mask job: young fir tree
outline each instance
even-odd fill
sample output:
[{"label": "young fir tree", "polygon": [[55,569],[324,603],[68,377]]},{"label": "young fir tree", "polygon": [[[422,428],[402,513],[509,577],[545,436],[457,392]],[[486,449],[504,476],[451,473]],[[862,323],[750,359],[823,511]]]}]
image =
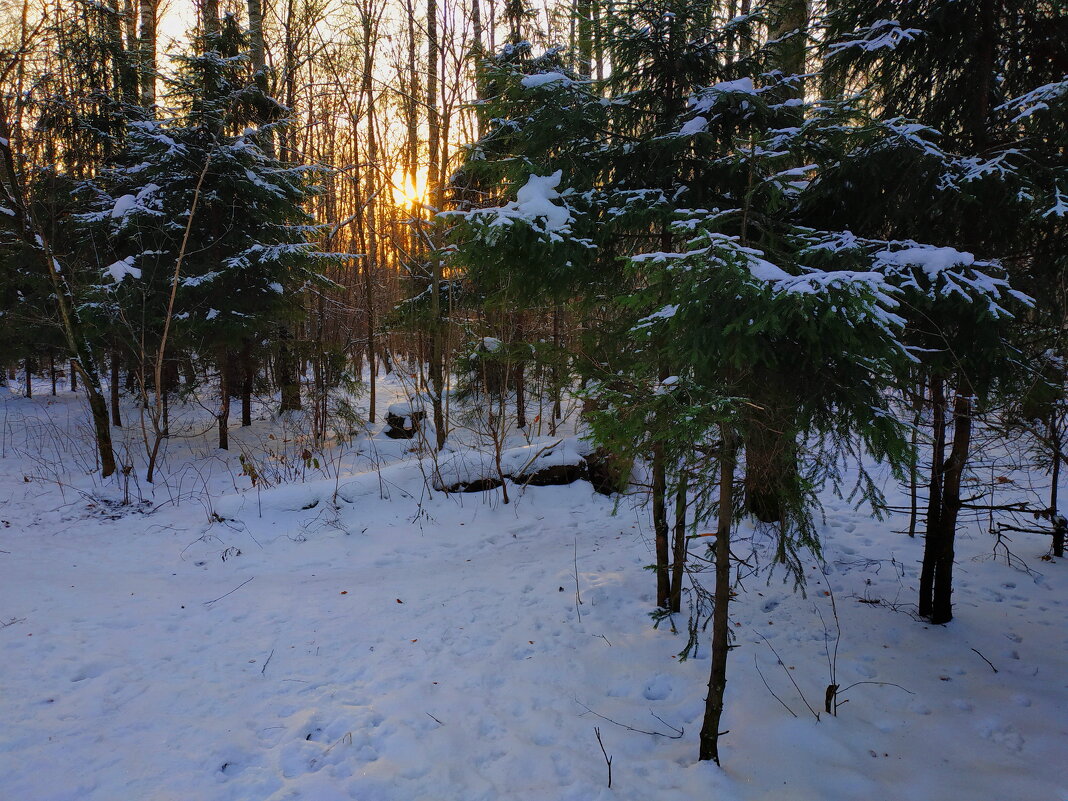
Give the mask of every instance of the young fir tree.
[{"label": "young fir tree", "polygon": [[[968,331],[983,314],[983,301],[972,292],[973,304],[961,304],[937,293],[927,319],[915,319],[909,329],[938,335],[930,354],[952,354],[951,364],[938,364],[938,357],[923,358],[915,382],[927,386],[925,402],[933,418],[925,567],[919,606],[922,614],[942,623],[950,619],[952,532],[962,501],[958,490],[969,458],[975,416],[988,390],[1022,373],[1021,362],[1031,361],[1048,346],[1063,317],[1049,287],[1063,283],[1064,257],[1056,243],[1064,227],[1047,213],[1056,206],[1057,164],[1064,165],[1063,151],[1048,134],[1028,135],[1024,124],[1027,91],[1046,92],[1049,80],[1062,76],[1068,49],[1063,17],[1050,3],[950,2],[933,1],[924,3],[841,3],[830,19],[824,52],[827,62],[853,86],[867,88],[871,105],[897,124],[898,137],[925,152],[906,167],[892,161],[894,147],[870,154],[863,171],[828,205],[845,226],[862,236],[917,239],[948,244],[965,254],[965,268],[975,254],[997,259],[1016,285],[1037,298],[1036,310],[1023,324],[982,326],[982,333],[998,336],[956,339],[957,332]],[[1039,346],[1032,355],[1018,361],[1006,347],[1005,337]],[[882,203],[870,204],[872,186],[879,187]],[[944,570],[932,571],[933,562],[948,564]],[[931,572],[941,577],[932,590]]]},{"label": "young fir tree", "polygon": [[[907,451],[885,390],[909,361],[896,287],[878,268],[877,249],[833,246],[851,237],[824,207],[844,175],[856,175],[866,147],[899,139],[898,126],[868,119],[855,103],[806,103],[797,90],[798,76],[762,67],[781,60],[778,45],[733,56],[729,46],[749,36],[750,16],[717,29],[706,5],[681,2],[621,9],[603,31],[614,74],[602,85],[592,85],[567,72],[554,53],[517,66],[498,60],[491,77],[488,103],[495,127],[473,148],[466,168],[506,191],[489,199],[493,206],[463,213],[455,259],[472,281],[522,302],[540,298],[577,299],[591,335],[585,345],[594,431],[605,445],[649,461],[656,532],[658,603],[670,610],[682,581],[688,506],[694,503],[693,519],[717,518],[713,663],[700,756],[717,759],[727,652],[731,530],[737,519],[735,473],[744,466],[748,512],[776,523],[776,557],[797,571],[799,547],[818,547],[810,512],[819,484],[837,478],[835,466],[860,436],[869,452],[901,466]],[[668,498],[675,495],[675,545],[668,544]]]},{"label": "young fir tree", "polygon": [[142,364],[143,386],[163,374],[162,360],[171,352],[194,353],[216,366],[220,380],[219,448],[226,448],[230,400],[237,376],[247,397],[257,361],[267,353],[281,325],[302,313],[298,293],[307,282],[321,280],[316,269],[322,258],[311,241],[318,229],[301,206],[309,195],[308,168],[285,166],[263,149],[269,130],[247,126],[271,102],[251,78],[239,31],[229,18],[211,47],[202,54],[180,58],[178,79],[171,92],[181,111],[177,117],[132,124],[121,166],[109,170],[93,186],[96,211],[83,217],[101,257],[99,310],[125,331],[130,355]]},{"label": "young fir tree", "polygon": [[1068,523],[1058,502],[1058,482],[1063,469],[1068,418],[1068,270],[1068,251],[1062,246],[1068,235],[1068,77],[1038,86],[1001,104],[996,111],[1017,131],[1021,144],[1028,145],[1026,165],[1033,200],[1026,230],[1028,247],[1022,283],[1035,299],[1038,314],[1028,333],[1034,343],[1026,358],[1034,366],[1032,383],[1018,405],[1019,412],[1011,428],[1027,432],[1036,442],[1040,465],[1046,467],[1051,475],[1049,505],[1043,516],[1052,530],[1052,555],[1063,558]]}]

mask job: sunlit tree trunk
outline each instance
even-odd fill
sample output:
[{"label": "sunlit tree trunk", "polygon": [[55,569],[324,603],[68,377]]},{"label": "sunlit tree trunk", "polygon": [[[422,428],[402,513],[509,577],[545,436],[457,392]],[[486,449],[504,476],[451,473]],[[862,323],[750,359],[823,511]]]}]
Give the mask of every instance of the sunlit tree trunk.
[{"label": "sunlit tree trunk", "polygon": [[139,52],[140,103],[143,108],[150,113],[156,102],[157,39],[156,31],[158,7],[159,0],[140,0],[140,33],[138,42]]},{"label": "sunlit tree trunk", "polygon": [[209,41],[214,39],[219,33],[220,29],[219,0],[196,0],[199,6],[201,26],[205,39]]},{"label": "sunlit tree trunk", "polygon": [[379,157],[376,130],[375,100],[372,79],[377,40],[377,20],[371,16],[370,9],[364,9],[363,23],[365,54],[363,84],[362,90],[366,107],[365,118],[365,134],[368,164],[372,167],[367,172],[365,192],[368,198],[366,212],[367,250],[361,266],[365,304],[365,330],[368,371],[369,404],[368,421],[374,423],[376,414],[376,388],[377,368],[375,338],[375,319],[374,274],[379,265],[376,211],[377,207],[377,182],[375,170]]},{"label": "sunlit tree trunk", "polygon": [[576,34],[577,71],[580,78],[589,79],[592,74],[593,44],[593,16],[592,12],[593,0],[575,0],[574,13],[577,19]]},{"label": "sunlit tree trunk", "polygon": [[[427,58],[428,66],[426,103],[428,119],[428,189],[430,193],[430,205],[435,212],[441,209],[443,195],[442,166],[440,162],[440,119],[438,111],[438,69],[437,0],[427,0]],[[443,447],[447,436],[443,407],[444,381],[444,343],[441,301],[442,263],[436,252],[430,253],[431,302],[431,323],[428,373],[431,389],[434,423],[436,431],[436,445],[439,450]],[[432,223],[427,230],[435,230]],[[437,244],[431,241],[432,248]]]}]

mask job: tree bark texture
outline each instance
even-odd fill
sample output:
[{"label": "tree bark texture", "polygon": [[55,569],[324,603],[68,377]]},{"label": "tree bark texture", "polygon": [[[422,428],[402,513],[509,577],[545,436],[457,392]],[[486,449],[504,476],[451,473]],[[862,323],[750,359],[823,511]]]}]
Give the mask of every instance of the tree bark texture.
[{"label": "tree bark texture", "polygon": [[729,607],[731,587],[730,541],[733,519],[733,488],[736,463],[736,446],[733,432],[723,428],[723,444],[720,456],[719,503],[715,551],[715,577],[711,667],[700,739],[699,760],[712,760],[720,765],[719,743],[720,727],[724,706],[727,658],[729,649]]},{"label": "tree bark texture", "polygon": [[662,446],[658,443],[653,447],[652,472],[652,509],[656,562],[657,606],[662,609],[668,609],[671,595],[670,576],[669,526],[667,518],[667,501],[666,460]]}]

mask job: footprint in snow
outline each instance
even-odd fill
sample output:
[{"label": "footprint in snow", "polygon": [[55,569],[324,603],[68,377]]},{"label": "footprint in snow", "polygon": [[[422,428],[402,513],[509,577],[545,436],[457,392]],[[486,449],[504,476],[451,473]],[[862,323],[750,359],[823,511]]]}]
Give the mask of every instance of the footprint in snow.
[{"label": "footprint in snow", "polygon": [[657,701],[666,699],[671,694],[671,684],[669,679],[662,674],[658,674],[650,681],[646,685],[643,691],[643,696],[646,700]]},{"label": "footprint in snow", "polygon": [[980,726],[980,732],[983,737],[1006,748],[1009,752],[1018,753],[1023,750],[1025,740],[1011,724],[1005,724],[994,721],[989,721]]},{"label": "footprint in snow", "polygon": [[550,731],[543,731],[534,734],[532,738],[533,744],[540,747],[545,747],[553,745],[556,741],[555,737]]},{"label": "footprint in snow", "polygon": [[99,663],[87,663],[79,668],[74,674],[71,679],[71,683],[77,683],[89,679],[97,678],[103,674],[109,668]]}]

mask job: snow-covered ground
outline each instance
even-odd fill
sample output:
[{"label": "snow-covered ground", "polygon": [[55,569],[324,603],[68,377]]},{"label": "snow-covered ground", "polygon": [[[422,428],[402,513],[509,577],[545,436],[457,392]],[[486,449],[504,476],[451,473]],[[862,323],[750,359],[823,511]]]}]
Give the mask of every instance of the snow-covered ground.
[{"label": "snow-covered ground", "polygon": [[[129,484],[132,506],[119,506],[123,485],[96,486],[80,467],[92,459],[81,434],[84,407],[71,393],[25,401],[3,393],[0,408],[0,799],[15,801],[336,801],[439,801],[768,800],[1065,801],[1068,797],[1068,564],[1041,561],[1049,542],[1021,535],[1011,546],[1031,572],[992,557],[992,539],[977,528],[959,536],[954,622],[941,628],[913,619],[921,543],[896,532],[902,521],[875,522],[836,498],[826,497],[825,565],[810,559],[807,598],[766,572],[745,578],[732,609],[737,644],[730,654],[722,768],[695,760],[709,665],[706,634],[695,656],[681,662],[687,618],[652,626],[653,555],[646,510],[594,493],[589,484],[515,489],[507,506],[498,491],[448,496],[427,490],[427,465],[404,453],[411,442],[361,437],[314,469],[282,459],[297,434],[265,418],[235,436],[228,455],[211,449],[211,433],[172,441],[161,485]],[[831,592],[842,627],[833,668],[847,700],[835,718],[822,713],[836,629]],[[254,489],[237,458],[242,448],[258,457],[264,482]]]}]

